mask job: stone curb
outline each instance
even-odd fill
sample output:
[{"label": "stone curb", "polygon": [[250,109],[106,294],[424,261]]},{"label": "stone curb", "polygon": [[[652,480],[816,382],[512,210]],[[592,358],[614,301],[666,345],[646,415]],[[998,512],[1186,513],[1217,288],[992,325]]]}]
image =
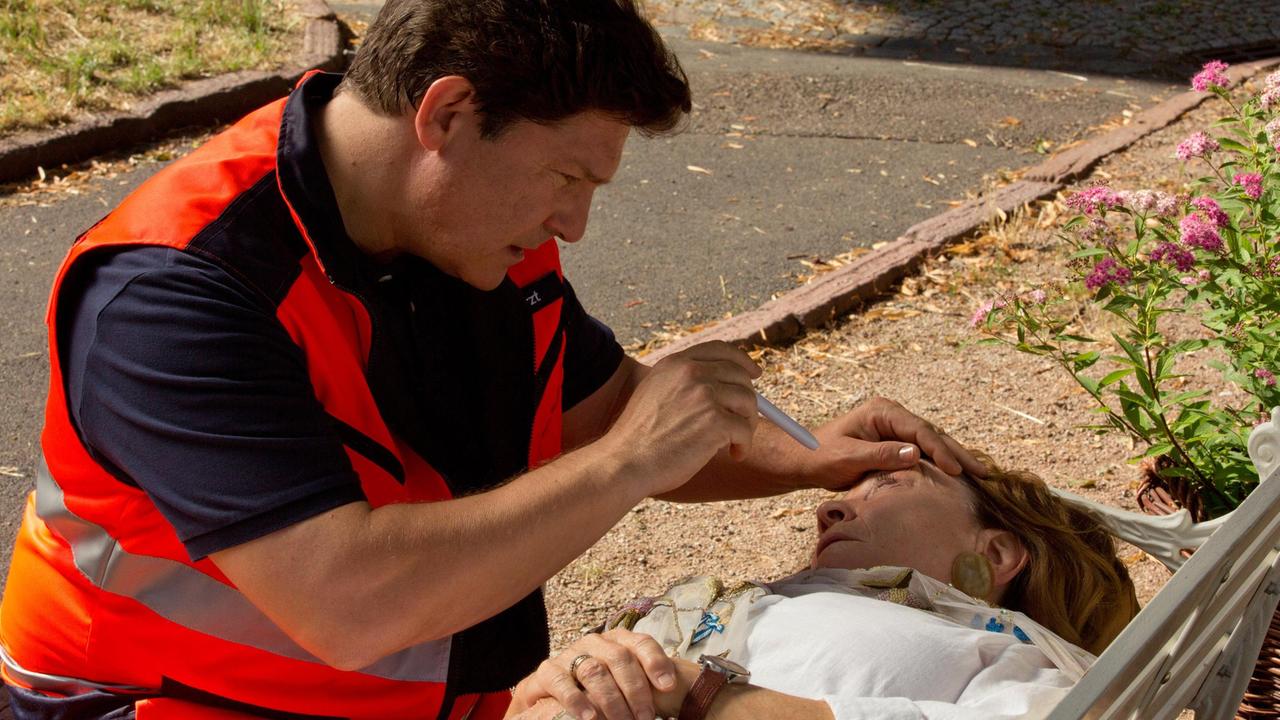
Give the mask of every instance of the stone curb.
[{"label": "stone curb", "polygon": [[[1092,169],[1102,159],[1163,128],[1209,98],[1211,94],[1187,91],[1136,115],[1131,123],[1062,153],[1024,171],[1019,180],[986,197],[973,200],[911,227],[900,237],[876,251],[858,257],[857,262],[828,273],[753,310],[728,319],[700,331],[679,338],[641,358],[647,365],[699,343],[716,340],[746,348],[779,343],[822,325],[885,292],[927,258],[942,251],[951,242],[969,235],[1001,212],[1010,213],[1027,203],[1053,195]],[[1228,74],[1234,86],[1254,75],[1280,65],[1279,57],[1231,67]]]},{"label": "stone curb", "polygon": [[324,0],[307,0],[299,10],[305,24],[299,51],[290,67],[274,71],[246,71],[190,82],[177,89],[160,92],[130,111],[112,112],[56,129],[26,131],[0,141],[0,182],[32,178],[38,173],[37,167],[49,168],[82,161],[91,157],[147,141],[180,127],[209,125],[233,120],[287,93],[305,71],[315,68],[337,71],[345,64],[342,34],[336,15]]}]

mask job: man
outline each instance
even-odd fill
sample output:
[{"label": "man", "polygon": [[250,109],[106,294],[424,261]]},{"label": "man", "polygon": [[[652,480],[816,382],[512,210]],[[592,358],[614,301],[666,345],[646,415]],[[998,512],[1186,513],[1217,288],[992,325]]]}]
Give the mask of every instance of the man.
[{"label": "man", "polygon": [[0,618],[5,675],[18,717],[205,717],[482,718],[502,716],[512,686],[548,654],[546,620],[539,588],[645,497],[696,500],[767,495],[800,487],[845,485],[869,467],[909,467],[919,455],[912,444],[871,442],[890,436],[919,444],[944,466],[959,471],[954,444],[896,405],[875,402],[819,430],[824,449],[811,453],[757,420],[751,382],[760,372],[743,353],[722,344],[702,345],[647,369],[625,357],[610,332],[586,315],[560,271],[555,237],[572,244],[583,235],[593,191],[614,176],[628,131],[666,132],[691,108],[686,77],[629,0],[390,0],[372,26],[347,76],[311,75],[288,98],[259,110],[152,179],[77,241],[55,282],[49,313],[52,376],[38,482],[20,531]]}]

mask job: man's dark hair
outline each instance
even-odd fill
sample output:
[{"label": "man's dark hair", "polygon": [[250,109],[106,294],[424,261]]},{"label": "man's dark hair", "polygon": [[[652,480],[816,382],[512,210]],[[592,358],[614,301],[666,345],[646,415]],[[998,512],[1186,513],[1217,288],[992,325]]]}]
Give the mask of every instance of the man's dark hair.
[{"label": "man's dark hair", "polygon": [[548,125],[585,111],[602,111],[650,135],[671,131],[692,108],[688,80],[680,65],[632,0],[388,0],[369,28],[343,83],[370,107],[392,116],[415,109],[432,82],[447,75],[461,75],[473,83],[482,112],[482,135],[491,139],[517,119]]}]

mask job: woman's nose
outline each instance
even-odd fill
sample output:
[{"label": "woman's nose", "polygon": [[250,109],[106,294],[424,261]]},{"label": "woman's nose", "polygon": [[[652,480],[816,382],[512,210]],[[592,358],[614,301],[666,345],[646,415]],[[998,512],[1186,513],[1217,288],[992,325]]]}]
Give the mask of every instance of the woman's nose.
[{"label": "woman's nose", "polygon": [[852,507],[842,499],[825,501],[819,505],[816,512],[819,527],[824,530],[839,522],[851,519],[854,515]]}]

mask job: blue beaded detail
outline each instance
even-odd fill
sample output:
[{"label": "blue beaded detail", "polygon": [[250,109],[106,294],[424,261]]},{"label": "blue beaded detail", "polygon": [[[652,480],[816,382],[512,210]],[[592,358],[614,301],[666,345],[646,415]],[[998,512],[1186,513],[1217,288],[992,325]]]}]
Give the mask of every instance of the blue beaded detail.
[{"label": "blue beaded detail", "polygon": [[724,625],[717,614],[710,611],[704,611],[703,617],[694,632],[692,639],[692,643],[697,643],[705,639],[714,632],[723,633],[725,629]]},{"label": "blue beaded detail", "polygon": [[995,617],[990,617],[985,627],[986,630],[999,633],[1003,632],[1005,627],[1002,623],[998,622]]},{"label": "blue beaded detail", "polygon": [[1021,628],[1014,626],[1012,633],[1017,639],[1026,644],[1032,644],[1032,640],[1030,638]]}]

